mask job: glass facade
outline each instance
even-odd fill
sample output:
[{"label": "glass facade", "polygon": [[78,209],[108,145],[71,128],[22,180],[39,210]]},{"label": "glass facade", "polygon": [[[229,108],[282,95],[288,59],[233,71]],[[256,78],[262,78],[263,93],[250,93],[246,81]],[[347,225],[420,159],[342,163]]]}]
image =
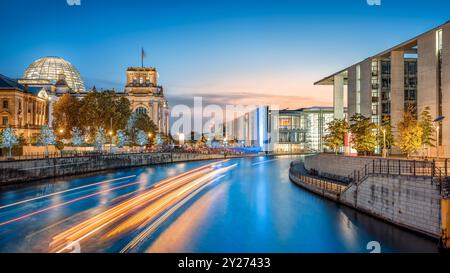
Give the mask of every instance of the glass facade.
[{"label": "glass facade", "polygon": [[320,152],[325,149],[322,138],[326,135],[326,125],[335,118],[333,108],[324,107],[322,108],[310,108],[291,111],[292,110],[280,111],[278,117],[278,141],[274,145],[275,152],[282,153],[315,152]]},{"label": "glass facade", "polygon": [[46,57],[35,61],[27,68],[24,74],[23,78],[29,80],[43,80],[41,79],[49,80],[53,84],[57,82],[61,77],[62,74],[67,84],[73,91],[78,92],[85,92],[85,88],[84,83],[79,73],[75,67],[70,63],[62,58],[58,57]]}]

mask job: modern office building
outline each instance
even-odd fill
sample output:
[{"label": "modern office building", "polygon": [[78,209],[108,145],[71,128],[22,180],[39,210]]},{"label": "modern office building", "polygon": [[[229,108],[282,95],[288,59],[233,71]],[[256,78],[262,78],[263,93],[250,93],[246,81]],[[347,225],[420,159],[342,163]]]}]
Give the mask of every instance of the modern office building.
[{"label": "modern office building", "polygon": [[323,138],[326,134],[327,130],[327,124],[334,119],[334,111],[332,107],[321,107],[303,108],[295,110],[281,110],[271,109],[267,106],[261,106],[241,114],[238,118],[226,123],[226,130],[221,139],[234,140],[235,146],[260,147],[262,151],[281,153],[300,153],[321,152],[327,149],[323,143]]},{"label": "modern office building", "polygon": [[[394,128],[402,120],[404,111],[411,110],[416,115],[429,106],[433,117],[447,117],[435,125],[439,130],[439,150],[435,149],[434,154],[438,151],[440,156],[450,156],[450,21],[440,26],[382,52],[374,55],[362,61],[330,75],[315,83],[317,85],[330,85],[334,87],[334,118],[344,118],[344,91],[346,85],[347,95],[348,118],[358,113],[371,118],[376,123],[381,122],[384,117],[389,117]],[[393,152],[399,152],[394,146]],[[394,135],[398,132],[394,129]]]},{"label": "modern office building", "polygon": [[303,108],[296,110],[289,110],[271,111],[270,117],[271,119],[271,141],[273,144],[273,151],[279,153],[323,152],[326,148],[323,144],[323,138],[326,134],[327,130],[327,124],[334,119],[334,111],[332,107],[313,107],[311,108]]}]

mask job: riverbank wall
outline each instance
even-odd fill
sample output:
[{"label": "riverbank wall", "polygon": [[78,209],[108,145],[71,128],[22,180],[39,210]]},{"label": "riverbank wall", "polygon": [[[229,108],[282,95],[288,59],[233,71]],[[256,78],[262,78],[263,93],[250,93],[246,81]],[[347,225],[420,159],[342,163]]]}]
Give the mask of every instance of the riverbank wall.
[{"label": "riverbank wall", "polygon": [[77,175],[122,168],[146,166],[160,164],[190,161],[215,160],[235,157],[216,154],[201,154],[179,153],[138,153],[136,154],[111,154],[88,156],[49,158],[14,161],[6,161],[0,162],[0,186],[22,183],[44,179],[73,175]]},{"label": "riverbank wall", "polygon": [[[437,177],[435,166],[428,162],[424,163],[395,160],[391,161],[380,159],[352,157],[344,157],[332,155],[314,155],[305,157],[304,163],[300,162],[295,162],[291,165],[290,174],[291,181],[308,190],[334,201],[399,226],[430,237],[441,239],[446,236],[445,223],[441,220],[447,211],[442,205],[447,198],[442,189],[447,182],[446,177]],[[331,177],[336,180],[327,179]]]}]

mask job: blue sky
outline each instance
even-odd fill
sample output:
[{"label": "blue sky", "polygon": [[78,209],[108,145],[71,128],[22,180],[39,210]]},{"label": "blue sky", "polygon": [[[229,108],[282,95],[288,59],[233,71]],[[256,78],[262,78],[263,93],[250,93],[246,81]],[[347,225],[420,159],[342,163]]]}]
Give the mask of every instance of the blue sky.
[{"label": "blue sky", "polygon": [[365,0],[266,1],[262,0],[157,1],[119,0],[81,0],[81,6],[68,6],[65,0],[0,0],[3,32],[0,47],[0,73],[18,79],[30,63],[43,56],[60,56],[72,62],[79,70],[88,87],[124,89],[126,67],[140,65],[140,50],[143,46],[147,53],[146,64],[157,67],[160,74],[160,82],[164,87],[171,104],[189,101],[195,95],[202,95],[212,102],[247,103],[275,103],[292,108],[319,105],[331,105],[331,88],[313,86],[313,82],[340,69],[450,20],[450,2],[443,0],[413,1],[397,0],[381,0],[381,6],[369,6]]}]

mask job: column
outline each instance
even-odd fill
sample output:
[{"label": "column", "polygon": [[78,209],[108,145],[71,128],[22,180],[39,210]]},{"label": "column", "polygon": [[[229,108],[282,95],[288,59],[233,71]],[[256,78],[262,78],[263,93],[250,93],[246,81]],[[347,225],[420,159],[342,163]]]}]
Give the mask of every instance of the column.
[{"label": "column", "polygon": [[338,75],[334,76],[334,118],[337,119],[343,119],[344,117],[344,79],[343,75]]},{"label": "column", "polygon": [[445,118],[442,123],[442,149],[444,151],[440,153],[442,157],[450,157],[450,23],[447,23],[443,28],[442,45],[442,67],[441,65],[442,73],[442,80],[441,84],[442,92],[442,113]]},{"label": "column", "polygon": [[[391,123],[394,127],[393,132],[395,138],[398,134],[397,127],[398,123],[403,120],[404,108],[404,80],[404,51],[392,51],[391,54]],[[393,146],[393,153],[399,153],[398,149]]]}]

